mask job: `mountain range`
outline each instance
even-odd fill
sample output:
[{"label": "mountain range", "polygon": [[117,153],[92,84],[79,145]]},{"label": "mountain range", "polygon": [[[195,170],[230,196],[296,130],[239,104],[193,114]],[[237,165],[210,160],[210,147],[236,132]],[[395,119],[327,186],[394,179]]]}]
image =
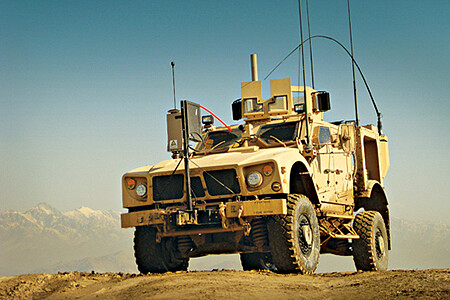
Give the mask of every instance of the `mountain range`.
[{"label": "mountain range", "polygon": [[90,257],[98,257],[113,254],[121,251],[132,252],[132,230],[125,230],[120,227],[120,212],[101,210],[93,210],[87,207],[65,212],[61,212],[47,204],[41,203],[25,212],[21,212],[10,210],[0,213],[0,275],[12,275],[32,272],[67,261],[80,260]]},{"label": "mountain range", "polygon": [[[133,272],[137,272],[132,249],[133,230],[120,228],[120,212],[101,210],[94,210],[87,207],[82,207],[71,211],[61,212],[47,204],[41,203],[25,212],[9,210],[0,213],[0,276],[5,276],[29,273],[54,273],[60,271]],[[392,218],[392,251],[390,251],[390,269],[409,269],[450,268],[450,225],[441,223],[430,223]],[[211,256],[191,259],[190,270],[232,269],[241,269],[238,254],[230,255]],[[352,257],[340,257],[332,255],[322,255],[317,272],[354,271]]]}]

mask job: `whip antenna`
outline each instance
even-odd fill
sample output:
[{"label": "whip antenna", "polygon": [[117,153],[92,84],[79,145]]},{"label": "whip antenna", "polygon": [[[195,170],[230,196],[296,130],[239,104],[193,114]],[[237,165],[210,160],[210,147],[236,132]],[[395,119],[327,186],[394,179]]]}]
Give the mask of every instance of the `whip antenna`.
[{"label": "whip antenna", "polygon": [[350,0],[347,0],[348,8],[349,29],[350,41],[351,50],[352,64],[352,68],[353,88],[354,95],[355,109],[355,119],[356,126],[359,126],[358,106],[357,98],[357,94],[355,76],[355,65],[353,48],[352,31],[351,21],[350,4]]},{"label": "whip antenna", "polygon": [[174,68],[175,64],[172,60],[171,64],[172,70],[173,91],[173,95],[174,99],[173,98],[174,104],[174,109],[176,109],[176,94],[175,83],[175,79]]},{"label": "whip antenna", "polygon": [[310,26],[309,9],[308,0],[306,0],[306,10],[307,16],[308,34],[309,43],[310,57],[311,76],[311,78],[312,88],[315,89],[314,76],[313,56],[312,45],[311,35]]},{"label": "whip antenna", "polygon": [[[303,77],[304,97],[305,115],[306,127],[306,131],[307,145],[310,145],[310,137],[309,120],[308,105],[306,89],[305,67],[304,56],[304,51],[302,46],[301,49],[301,58]],[[301,0],[298,0],[299,10],[300,41],[301,44],[303,41],[302,19],[301,4]]]}]

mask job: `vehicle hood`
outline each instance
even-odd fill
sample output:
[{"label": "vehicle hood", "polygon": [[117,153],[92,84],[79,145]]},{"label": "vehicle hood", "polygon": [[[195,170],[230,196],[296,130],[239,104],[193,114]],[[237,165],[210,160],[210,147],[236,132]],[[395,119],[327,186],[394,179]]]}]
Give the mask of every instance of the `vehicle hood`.
[{"label": "vehicle hood", "polygon": [[[222,169],[228,167],[233,167],[250,165],[262,163],[275,160],[277,158],[286,156],[292,158],[293,155],[300,156],[299,150],[296,148],[270,148],[268,149],[260,149],[256,151],[246,152],[230,152],[196,156],[190,159],[190,169],[202,168],[203,169],[213,169],[216,167]],[[150,168],[149,173],[159,173],[172,172],[178,166],[177,171],[184,170],[184,164],[183,159],[171,159],[156,164]]]}]

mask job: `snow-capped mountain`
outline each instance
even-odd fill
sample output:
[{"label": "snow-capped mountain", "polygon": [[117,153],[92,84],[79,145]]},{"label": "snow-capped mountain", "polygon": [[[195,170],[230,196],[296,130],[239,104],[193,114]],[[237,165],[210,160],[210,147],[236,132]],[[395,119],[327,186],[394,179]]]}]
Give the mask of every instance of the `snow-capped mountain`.
[{"label": "snow-capped mountain", "polygon": [[100,210],[93,210],[87,207],[82,207],[78,209],[66,212],[61,212],[45,203],[41,203],[25,212],[8,210],[0,214],[0,275],[7,275],[25,273],[52,265],[62,261],[82,259],[88,257],[98,257],[124,250],[131,251],[132,247],[132,230],[125,230],[120,227],[120,212]]}]

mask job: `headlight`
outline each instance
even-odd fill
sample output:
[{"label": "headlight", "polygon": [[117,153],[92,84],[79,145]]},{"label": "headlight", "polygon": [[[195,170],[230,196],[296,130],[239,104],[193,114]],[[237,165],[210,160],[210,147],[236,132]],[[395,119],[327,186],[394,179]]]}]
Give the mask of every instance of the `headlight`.
[{"label": "headlight", "polygon": [[257,187],[261,185],[263,181],[263,177],[262,177],[261,173],[257,172],[258,171],[254,171],[250,173],[247,178],[247,183],[248,181],[249,186],[253,187]]},{"label": "headlight", "polygon": [[147,189],[145,185],[143,184],[139,184],[136,188],[136,194],[141,197],[145,195],[147,191]]}]

